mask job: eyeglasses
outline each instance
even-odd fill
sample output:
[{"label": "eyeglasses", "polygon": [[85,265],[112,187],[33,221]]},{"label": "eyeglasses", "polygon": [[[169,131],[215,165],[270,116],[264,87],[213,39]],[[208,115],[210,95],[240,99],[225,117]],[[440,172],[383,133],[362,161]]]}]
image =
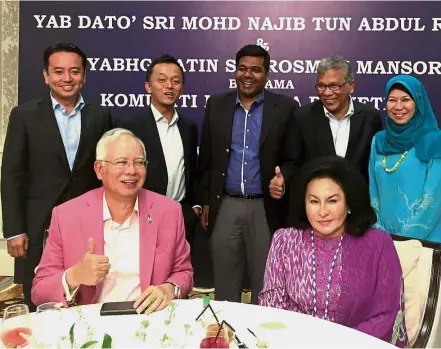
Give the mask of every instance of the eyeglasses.
[{"label": "eyeglasses", "polygon": [[144,159],[136,159],[132,161],[130,161],[126,159],[119,159],[114,161],[102,160],[97,160],[104,162],[109,163],[115,166],[116,169],[121,170],[129,167],[132,162],[136,170],[141,170],[146,169],[148,163],[149,162]]},{"label": "eyeglasses", "polygon": [[315,87],[317,91],[322,92],[324,92],[328,87],[331,91],[335,92],[340,90],[342,86],[343,86],[348,83],[350,83],[350,81],[347,81],[341,84],[328,84],[330,85],[322,84],[316,84]]}]

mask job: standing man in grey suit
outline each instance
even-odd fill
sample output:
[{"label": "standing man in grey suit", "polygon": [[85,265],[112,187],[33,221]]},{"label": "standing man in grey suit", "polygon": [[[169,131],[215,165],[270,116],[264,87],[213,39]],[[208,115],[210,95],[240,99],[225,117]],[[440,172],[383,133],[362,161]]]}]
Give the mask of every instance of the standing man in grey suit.
[{"label": "standing man in grey suit", "polygon": [[293,99],[265,90],[265,85],[269,77],[270,56],[262,47],[255,45],[246,45],[236,53],[236,73],[237,91],[211,96],[207,103],[202,132],[199,161],[200,184],[201,188],[198,201],[203,204],[203,211],[201,215],[201,226],[212,234],[210,241],[214,267],[215,299],[241,302],[244,274],[248,272],[252,288],[252,302],[257,305],[257,297],[263,285],[263,278],[267,255],[273,232],[284,225],[287,206],[285,201],[272,199],[269,192],[269,184],[278,169],[286,178],[290,178],[292,155],[285,145],[293,130],[291,125],[297,104]]},{"label": "standing man in grey suit", "polygon": [[80,92],[86,80],[86,72],[87,58],[80,48],[72,44],[60,43],[45,49],[43,76],[50,90],[41,98],[30,101],[16,107],[11,112],[4,147],[1,175],[1,188],[3,223],[3,230],[9,254],[15,258],[15,283],[23,283],[24,298],[31,310],[35,308],[31,302],[30,293],[35,269],[41,258],[45,233],[50,223],[51,212],[54,207],[101,185],[93,170],[96,145],[103,133],[112,128],[111,118],[109,111],[99,106],[86,103]]}]

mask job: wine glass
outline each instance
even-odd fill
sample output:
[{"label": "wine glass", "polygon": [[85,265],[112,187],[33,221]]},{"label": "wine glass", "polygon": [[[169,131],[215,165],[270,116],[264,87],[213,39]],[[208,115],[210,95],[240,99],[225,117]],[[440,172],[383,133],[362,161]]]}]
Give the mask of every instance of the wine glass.
[{"label": "wine glass", "polygon": [[61,309],[64,304],[55,302],[50,302],[39,305],[36,310],[37,323],[36,326],[34,336],[38,343],[43,344],[45,348],[50,347],[59,347],[61,339],[61,328],[62,318]]},{"label": "wine glass", "polygon": [[222,327],[219,332],[220,324],[214,323],[216,324],[211,324],[207,326],[205,339],[204,337],[200,344],[200,348],[229,348],[229,344],[228,329],[226,325],[222,325]]},{"label": "wine glass", "polygon": [[1,339],[6,348],[21,348],[25,346],[29,343],[32,333],[29,311],[28,306],[24,304],[17,304],[6,307],[4,311],[2,326],[2,330]]}]

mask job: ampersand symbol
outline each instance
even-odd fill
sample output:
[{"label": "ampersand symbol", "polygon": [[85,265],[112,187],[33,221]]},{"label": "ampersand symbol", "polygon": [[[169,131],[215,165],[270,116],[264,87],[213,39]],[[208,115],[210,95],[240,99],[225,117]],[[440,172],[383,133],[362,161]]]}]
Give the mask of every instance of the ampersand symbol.
[{"label": "ampersand symbol", "polygon": [[256,42],[257,45],[263,48],[267,51],[269,50],[269,46],[267,42],[263,42],[265,41],[261,38],[258,38]]}]

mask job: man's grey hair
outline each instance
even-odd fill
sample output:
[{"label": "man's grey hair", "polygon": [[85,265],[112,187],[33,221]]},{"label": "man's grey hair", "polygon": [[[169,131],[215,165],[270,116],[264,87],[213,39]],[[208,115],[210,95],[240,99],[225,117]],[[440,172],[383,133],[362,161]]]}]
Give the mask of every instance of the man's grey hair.
[{"label": "man's grey hair", "polygon": [[331,57],[327,57],[322,59],[319,64],[317,70],[317,74],[320,75],[331,69],[344,69],[345,81],[350,81],[354,79],[354,74],[352,70],[351,66],[343,57],[339,56],[333,56]]},{"label": "man's grey hair", "polygon": [[103,134],[98,143],[96,147],[96,160],[104,160],[107,154],[108,145],[111,141],[115,140],[121,136],[126,134],[131,136],[138,141],[141,146],[143,150],[145,160],[147,157],[146,150],[143,142],[130,131],[126,129],[122,128],[116,128],[108,131]]}]

